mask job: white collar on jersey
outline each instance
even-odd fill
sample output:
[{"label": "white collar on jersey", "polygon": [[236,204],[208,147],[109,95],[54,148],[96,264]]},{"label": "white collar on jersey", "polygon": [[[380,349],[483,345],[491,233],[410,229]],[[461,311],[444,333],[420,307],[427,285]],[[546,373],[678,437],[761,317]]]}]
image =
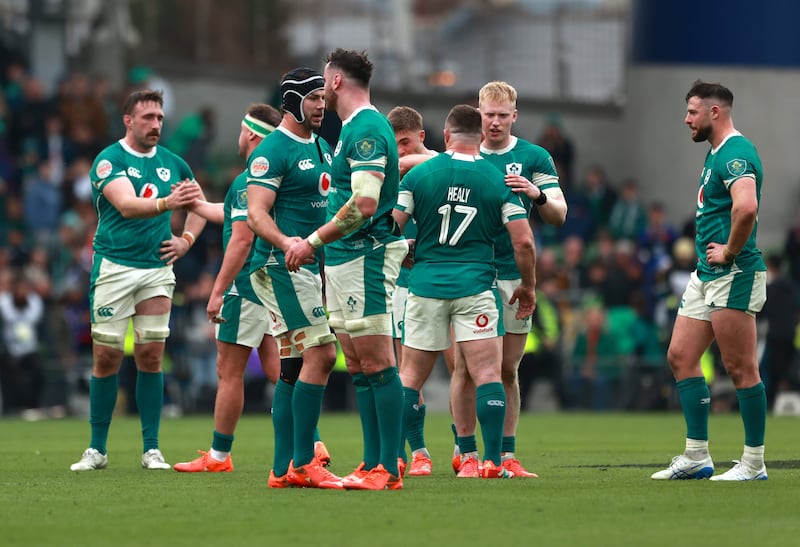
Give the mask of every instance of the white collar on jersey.
[{"label": "white collar on jersey", "polygon": [[119,139],[119,142],[125,151],[130,154],[137,157],[147,158],[151,158],[155,156],[157,151],[158,145],[154,146],[150,151],[146,153],[142,153],[134,150],[127,144],[124,139]]},{"label": "white collar on jersey", "polygon": [[737,136],[742,136],[742,135],[739,131],[734,129],[733,131],[724,137],[724,138],[716,148],[712,148],[711,153],[712,155],[716,153],[730,138]]},{"label": "white collar on jersey", "polygon": [[494,154],[504,154],[512,150],[516,146],[518,138],[512,135],[510,142],[508,146],[502,149],[497,149],[499,150],[485,148],[482,144],[480,150],[481,154],[485,154],[489,155]]}]

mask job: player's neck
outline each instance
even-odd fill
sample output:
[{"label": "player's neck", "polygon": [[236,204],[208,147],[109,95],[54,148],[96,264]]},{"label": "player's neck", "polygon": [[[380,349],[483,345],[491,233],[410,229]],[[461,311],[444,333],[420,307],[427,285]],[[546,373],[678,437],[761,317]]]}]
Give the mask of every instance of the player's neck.
[{"label": "player's neck", "polygon": [[297,136],[303,139],[310,139],[312,136],[312,131],[302,124],[296,122],[296,120],[289,114],[285,114],[281,122],[280,126]]},{"label": "player's neck", "polygon": [[446,148],[448,152],[458,153],[461,154],[475,156],[480,155],[480,147],[471,143],[457,141],[455,142],[450,142]]},{"label": "player's neck", "polygon": [[722,123],[715,127],[708,139],[712,149],[715,149],[725,141],[731,134],[736,132],[731,119]]},{"label": "player's neck", "polygon": [[497,142],[491,142],[486,139],[481,143],[482,147],[489,150],[502,150],[509,147],[512,141],[513,137],[510,133],[506,138],[501,141]]},{"label": "player's neck", "polygon": [[359,88],[354,88],[348,95],[339,95],[337,102],[337,113],[341,120],[347,120],[353,113],[362,108],[371,106],[371,102],[370,95],[368,90],[363,90]]},{"label": "player's neck", "polygon": [[132,136],[126,135],[123,140],[128,147],[134,151],[140,154],[146,155],[151,153],[155,147],[155,145],[150,147],[144,147],[140,146]]}]

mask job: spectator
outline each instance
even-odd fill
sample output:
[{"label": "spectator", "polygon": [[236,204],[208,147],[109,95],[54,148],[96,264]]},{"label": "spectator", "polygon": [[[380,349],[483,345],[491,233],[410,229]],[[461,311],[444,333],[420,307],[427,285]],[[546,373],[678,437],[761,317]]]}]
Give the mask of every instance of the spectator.
[{"label": "spectator", "polygon": [[619,197],[612,208],[609,220],[609,229],[615,240],[624,239],[635,241],[642,231],[646,223],[646,214],[644,206],[640,200],[638,183],[632,179],[628,179],[623,183],[621,192]]},{"label": "spectator", "polygon": [[564,133],[560,119],[556,114],[552,114],[546,119],[546,124],[537,142],[537,144],[545,149],[550,153],[557,170],[560,184],[566,194],[572,187],[573,181],[574,147],[572,141]]},{"label": "spectator", "polygon": [[587,200],[593,221],[594,230],[605,229],[608,225],[612,210],[617,200],[617,193],[609,183],[605,170],[599,165],[594,165],[589,167],[584,175],[582,191]]},{"label": "spectator", "polygon": [[38,417],[44,386],[44,376],[39,351],[38,329],[43,317],[44,309],[42,299],[32,289],[30,284],[21,272],[12,274],[11,289],[0,294],[0,325],[2,325],[2,337],[7,355],[0,362],[0,382],[2,386],[3,414],[13,413],[20,410],[28,411],[22,416],[33,418]]},{"label": "spectator", "polygon": [[797,290],[790,280],[784,276],[782,270],[783,260],[779,255],[774,254],[767,256],[767,300],[758,318],[765,320],[767,324],[766,342],[760,365],[762,376],[765,380],[768,409],[773,406],[777,393],[790,389],[789,371],[795,360],[797,350],[794,344],[800,310]]}]

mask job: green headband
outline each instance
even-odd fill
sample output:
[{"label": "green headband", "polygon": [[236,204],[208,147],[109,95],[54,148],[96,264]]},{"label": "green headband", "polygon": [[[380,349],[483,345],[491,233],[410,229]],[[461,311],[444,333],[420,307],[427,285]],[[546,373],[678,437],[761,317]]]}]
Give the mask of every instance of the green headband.
[{"label": "green headband", "polygon": [[275,130],[275,127],[267,123],[257,119],[248,114],[245,114],[242,124],[255,134],[263,138]]}]

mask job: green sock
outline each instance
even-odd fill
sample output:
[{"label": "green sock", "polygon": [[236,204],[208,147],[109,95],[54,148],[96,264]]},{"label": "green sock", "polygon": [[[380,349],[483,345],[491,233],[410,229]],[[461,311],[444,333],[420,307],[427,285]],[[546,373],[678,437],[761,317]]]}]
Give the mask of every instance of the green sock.
[{"label": "green sock", "polygon": [[359,414],[361,422],[364,448],[364,455],[363,460],[365,465],[365,469],[371,469],[377,466],[380,461],[380,435],[376,410],[374,393],[367,376],[362,373],[357,373],[352,376],[352,381],[355,387],[355,391]]},{"label": "green sock", "polygon": [[484,460],[490,460],[498,467],[501,463],[501,448],[505,415],[505,392],[501,381],[479,385],[476,390],[476,413],[481,429],[484,445]]},{"label": "green sock", "polygon": [[477,452],[477,443],[475,435],[471,435],[463,437],[456,437],[456,444],[458,445],[460,454],[462,455],[474,452]]},{"label": "green sock", "polygon": [[294,434],[293,441],[294,445],[293,458],[295,468],[308,464],[314,457],[314,434],[321,410],[325,389],[324,385],[307,384],[299,380],[295,383],[292,401],[292,411],[294,418]]},{"label": "green sock", "polygon": [[136,391],[136,401],[141,422],[144,452],[158,448],[160,421],[163,407],[164,389],[163,372],[150,373],[137,370]]},{"label": "green sock", "polygon": [[313,439],[315,443],[321,440],[321,435],[320,435],[318,427],[315,427],[313,434]]},{"label": "green sock", "polygon": [[371,386],[374,393],[375,406],[380,436],[380,462],[390,474],[399,475],[397,458],[400,448],[403,418],[403,387],[399,377],[397,366],[392,366],[368,377]]},{"label": "green sock", "polygon": [[458,440],[457,429],[454,423],[451,423],[451,429],[453,434],[454,440],[454,444],[458,445]]},{"label": "green sock", "polygon": [[426,407],[424,404],[418,406],[414,413],[413,419],[407,433],[409,445],[412,451],[424,448],[426,447],[424,436],[424,424],[426,412]]},{"label": "green sock", "polygon": [[286,474],[293,455],[293,426],[292,403],[294,386],[280,379],[275,386],[272,405],[272,418],[274,434],[274,447],[273,470],[276,477],[280,477]]},{"label": "green sock", "polygon": [[504,453],[509,453],[507,452],[514,453],[515,451],[515,436],[503,436],[502,441],[502,445],[501,452]]},{"label": "green sock", "polygon": [[[408,461],[407,455],[405,449],[405,441],[409,438],[409,444],[411,444],[410,439],[412,435],[412,431],[416,418],[417,410],[414,409],[418,405],[419,395],[419,391],[407,387],[403,387],[404,396],[403,417],[403,425],[401,439],[401,443],[399,455],[404,461]],[[413,451],[415,446],[411,445]]]},{"label": "green sock", "polygon": [[708,425],[710,409],[710,393],[704,377],[693,377],[676,382],[680,401],[687,428],[686,438],[708,441]]},{"label": "green sock", "polygon": [[106,445],[110,425],[118,394],[118,375],[115,374],[107,377],[99,378],[92,376],[90,380],[90,411],[91,437],[90,446],[103,454],[107,453]]},{"label": "green sock", "polygon": [[216,451],[229,453],[231,452],[234,436],[220,433],[215,430],[213,436],[211,448]]},{"label": "green sock", "polygon": [[760,382],[751,388],[737,389],[736,393],[738,401],[745,432],[745,445],[752,447],[764,446],[766,422],[767,404],[764,383]]}]

